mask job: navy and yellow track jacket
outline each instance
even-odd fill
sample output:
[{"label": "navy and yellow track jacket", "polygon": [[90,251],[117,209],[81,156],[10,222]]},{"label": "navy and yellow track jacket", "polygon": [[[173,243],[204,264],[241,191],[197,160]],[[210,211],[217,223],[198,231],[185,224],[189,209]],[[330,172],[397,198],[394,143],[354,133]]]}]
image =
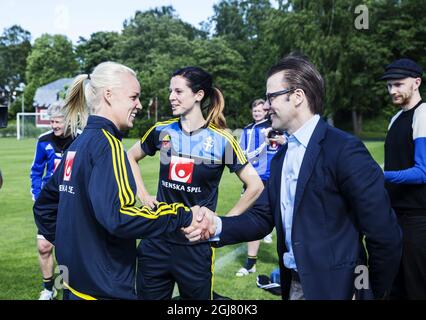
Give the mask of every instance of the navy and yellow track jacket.
[{"label": "navy and yellow track jacket", "polygon": [[171,232],[191,224],[192,216],[189,208],[180,203],[167,204],[161,202],[153,212],[147,207],[135,207],[136,186],[129,163],[121,141],[122,135],[113,123],[105,118],[97,116],[90,116],[86,127],[82,134],[72,143],[55,173],[42,190],[34,206],[34,215],[40,234],[55,245],[58,264],[68,269],[68,280],[64,273],[64,283],[77,296],[84,299],[101,298],[135,299],[136,238],[155,237],[165,232]]}]

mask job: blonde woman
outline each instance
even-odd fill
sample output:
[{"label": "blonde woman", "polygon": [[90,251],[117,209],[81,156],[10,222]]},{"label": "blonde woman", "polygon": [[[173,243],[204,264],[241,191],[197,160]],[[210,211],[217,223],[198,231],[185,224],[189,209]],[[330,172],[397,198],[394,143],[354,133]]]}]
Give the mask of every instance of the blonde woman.
[{"label": "blonde woman", "polygon": [[174,231],[192,223],[191,209],[181,203],[159,203],[156,209],[152,210],[148,207],[135,207],[136,187],[122,142],[122,131],[131,127],[141,105],[139,100],[140,86],[134,71],[122,65],[111,62],[105,62],[96,67],[91,75],[80,75],[75,79],[67,97],[65,108],[65,128],[70,128],[73,137],[79,127],[84,127],[84,131],[69,148],[53,177],[41,192],[34,206],[35,219],[40,233],[49,241],[55,245],[58,264],[66,268],[64,285],[67,289],[64,299],[135,299],[136,238],[158,236],[162,233]]}]

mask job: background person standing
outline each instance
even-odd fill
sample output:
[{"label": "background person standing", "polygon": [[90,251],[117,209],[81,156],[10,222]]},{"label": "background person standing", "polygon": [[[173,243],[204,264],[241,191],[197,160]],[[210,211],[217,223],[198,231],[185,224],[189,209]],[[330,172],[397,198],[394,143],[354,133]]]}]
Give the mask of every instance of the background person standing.
[{"label": "background person standing", "polygon": [[387,88],[393,103],[402,109],[391,119],[385,143],[385,175],[386,187],[391,200],[391,204],[397,215],[398,221],[403,233],[403,247],[401,264],[392,293],[392,298],[401,299],[426,299],[426,103],[422,103],[422,99],[419,90],[421,84],[422,68],[410,59],[399,59],[387,66],[384,75],[380,78],[387,81]]},{"label": "background person standing", "polygon": [[[50,119],[51,130],[41,135],[37,142],[35,154],[30,174],[31,182],[31,192],[33,201],[37,200],[40,192],[45,183],[50,179],[61,160],[64,153],[73,141],[73,137],[70,135],[65,136],[63,105],[59,103],[55,103],[49,107],[47,113]],[[39,263],[43,278],[43,289],[40,294],[39,300],[52,300],[56,295],[56,291],[53,286],[54,282],[53,276],[54,268],[53,245],[38,232],[37,237],[37,243]]]},{"label": "background person standing", "polygon": [[[270,144],[267,138],[267,134],[271,131],[271,121],[268,116],[268,107],[265,108],[265,101],[262,99],[257,99],[252,102],[251,107],[253,122],[244,128],[240,140],[240,145],[249,162],[252,164],[265,187],[270,175],[270,161],[276,153],[279,148],[279,144],[277,143]],[[236,272],[236,277],[241,277],[256,272],[257,255],[260,247],[260,240],[247,242],[247,259],[245,265]],[[263,239],[267,243],[272,243],[272,235],[270,234]],[[243,193],[245,190],[245,185],[243,188]]]}]

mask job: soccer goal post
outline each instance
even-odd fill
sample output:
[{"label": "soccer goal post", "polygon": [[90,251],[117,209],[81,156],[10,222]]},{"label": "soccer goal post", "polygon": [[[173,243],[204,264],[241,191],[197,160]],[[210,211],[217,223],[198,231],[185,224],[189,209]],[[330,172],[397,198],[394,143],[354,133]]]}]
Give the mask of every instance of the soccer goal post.
[{"label": "soccer goal post", "polygon": [[46,117],[45,113],[26,112],[22,113],[17,113],[16,118],[16,135],[18,140],[25,138],[38,137],[42,133],[46,131],[49,127]]}]

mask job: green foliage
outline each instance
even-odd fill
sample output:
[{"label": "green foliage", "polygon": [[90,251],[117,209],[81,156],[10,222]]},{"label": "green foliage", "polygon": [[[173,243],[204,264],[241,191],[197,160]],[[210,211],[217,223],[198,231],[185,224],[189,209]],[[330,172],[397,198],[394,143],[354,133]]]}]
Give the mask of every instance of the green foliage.
[{"label": "green foliage", "polygon": [[[201,66],[213,75],[215,85],[223,91],[226,103],[225,112],[229,126],[241,126],[251,121],[251,115],[241,111],[255,99],[265,95],[265,77],[267,70],[283,56],[293,51],[299,51],[307,55],[319,69],[326,82],[326,115],[336,119],[335,124],[340,127],[352,128],[358,135],[363,129],[363,120],[392,114],[394,110],[389,101],[384,83],[377,80],[386,65],[396,58],[409,57],[426,67],[426,17],[421,13],[426,11],[426,2],[411,0],[398,1],[388,0],[326,0],[310,1],[300,0],[278,1],[278,8],[273,8],[269,0],[222,0],[215,3],[213,16],[203,23],[199,29],[182,21],[171,6],[155,8],[147,11],[137,11],[134,16],[124,22],[122,32],[96,32],[88,39],[81,38],[75,50],[70,42],[62,36],[45,35],[36,40],[30,56],[25,60],[31,49],[28,32],[16,25],[6,30],[0,40],[0,79],[26,79],[28,83],[25,97],[26,105],[31,105],[35,90],[40,86],[62,77],[75,75],[77,69],[88,74],[100,62],[113,60],[126,64],[137,71],[142,90],[142,103],[146,106],[151,99],[158,97],[159,119],[170,117],[168,90],[171,73],[177,69],[191,65]],[[353,25],[358,15],[354,9],[361,4],[368,8],[369,25],[367,30],[359,30]],[[17,100],[10,110],[16,111],[20,109]],[[425,85],[420,89],[425,95]]]},{"label": "green foliage", "polygon": [[[138,11],[132,19],[125,21],[121,39],[119,44],[120,60],[135,69],[140,70],[149,62],[149,54],[153,51],[158,54],[173,53],[179,53],[180,41],[174,42],[176,36],[180,36],[191,41],[197,37],[201,36],[201,32],[189,24],[182,21],[175,15],[173,7],[163,7],[161,8],[142,12]],[[184,54],[189,53],[186,50]]]},{"label": "green foliage", "polygon": [[138,139],[142,138],[145,133],[155,124],[155,119],[153,118],[149,119],[140,117],[136,117],[133,128],[130,129],[127,134],[127,137],[134,139]]},{"label": "green foliage", "polygon": [[230,47],[227,41],[222,38],[215,38],[210,40],[196,40],[193,44],[193,56],[197,65],[208,71],[213,77],[215,86],[222,90],[225,98],[225,116],[229,118],[237,118],[241,111],[244,94],[250,90],[243,76],[245,72],[241,69],[244,64],[244,59],[240,53]]},{"label": "green foliage", "polygon": [[90,39],[80,38],[79,43],[76,49],[76,55],[78,56],[81,66],[81,73],[91,73],[95,67],[99,64],[103,62],[110,61],[115,61],[119,59],[119,55],[117,49],[117,44],[120,39],[120,35],[116,32],[96,32],[91,35]]},{"label": "green foliage", "polygon": [[18,25],[14,25],[9,28],[5,29],[3,33],[0,37],[0,85],[4,86],[8,85],[13,92],[20,82],[25,82],[25,78],[26,60],[31,50],[31,45],[30,41],[31,37],[30,33]]},{"label": "green foliage", "polygon": [[44,34],[40,38],[36,39],[31,53],[28,57],[27,62],[26,76],[28,83],[25,93],[26,106],[32,106],[32,102],[36,91],[39,87],[61,78],[70,77],[74,77],[78,70],[78,65],[72,43],[65,36],[59,35],[53,35]]},{"label": "green foliage", "polygon": [[125,23],[122,35],[117,46],[120,54],[120,60],[137,71],[142,89],[142,105],[148,105],[149,100],[158,97],[159,114],[160,118],[170,117],[168,94],[170,78],[174,71],[185,66],[196,65],[203,68],[213,75],[215,85],[225,92],[226,106],[226,115],[237,116],[239,106],[243,96],[248,90],[246,83],[241,77],[241,68],[244,64],[244,60],[238,51],[234,50],[225,39],[220,38],[206,39],[205,34],[190,25],[183,22],[176,16],[173,9],[168,7],[143,12],[137,12],[134,17]]},{"label": "green foliage", "polygon": [[[294,50],[299,50],[308,55],[317,66],[324,77],[327,86],[326,101],[326,114],[335,114],[342,111],[352,111],[360,125],[354,128],[356,132],[362,129],[362,116],[374,117],[381,114],[382,108],[387,106],[386,99],[387,92],[383,83],[378,81],[378,77],[382,74],[385,65],[397,58],[407,55],[415,59],[420,63],[424,62],[425,44],[425,18],[419,15],[419,8],[414,9],[416,2],[411,0],[403,1],[371,1],[349,0],[331,1],[327,0],[315,1],[307,1],[296,0],[288,2],[288,5],[276,19],[275,30],[286,30],[286,41],[281,46],[280,50],[284,52]],[[366,5],[369,11],[369,26],[367,30],[358,30],[353,26],[356,17],[355,8],[361,4]],[[271,42],[279,43],[278,39],[283,33],[276,32],[277,38]],[[422,1],[421,8],[426,5]]]},{"label": "green foliage", "polygon": [[14,25],[9,28],[5,29],[3,33],[0,37],[0,86],[9,88],[11,94],[16,91],[17,96],[11,95],[10,100],[12,104],[9,109],[9,117],[12,118],[15,116],[17,108],[15,106],[19,103],[20,106],[22,95],[19,91],[20,84],[25,83],[25,72],[27,64],[26,62],[27,58],[31,51],[31,34],[18,25]]},{"label": "green foliage", "polygon": [[0,137],[16,137],[16,124],[12,124],[8,123],[8,126],[5,128],[0,129]]}]

